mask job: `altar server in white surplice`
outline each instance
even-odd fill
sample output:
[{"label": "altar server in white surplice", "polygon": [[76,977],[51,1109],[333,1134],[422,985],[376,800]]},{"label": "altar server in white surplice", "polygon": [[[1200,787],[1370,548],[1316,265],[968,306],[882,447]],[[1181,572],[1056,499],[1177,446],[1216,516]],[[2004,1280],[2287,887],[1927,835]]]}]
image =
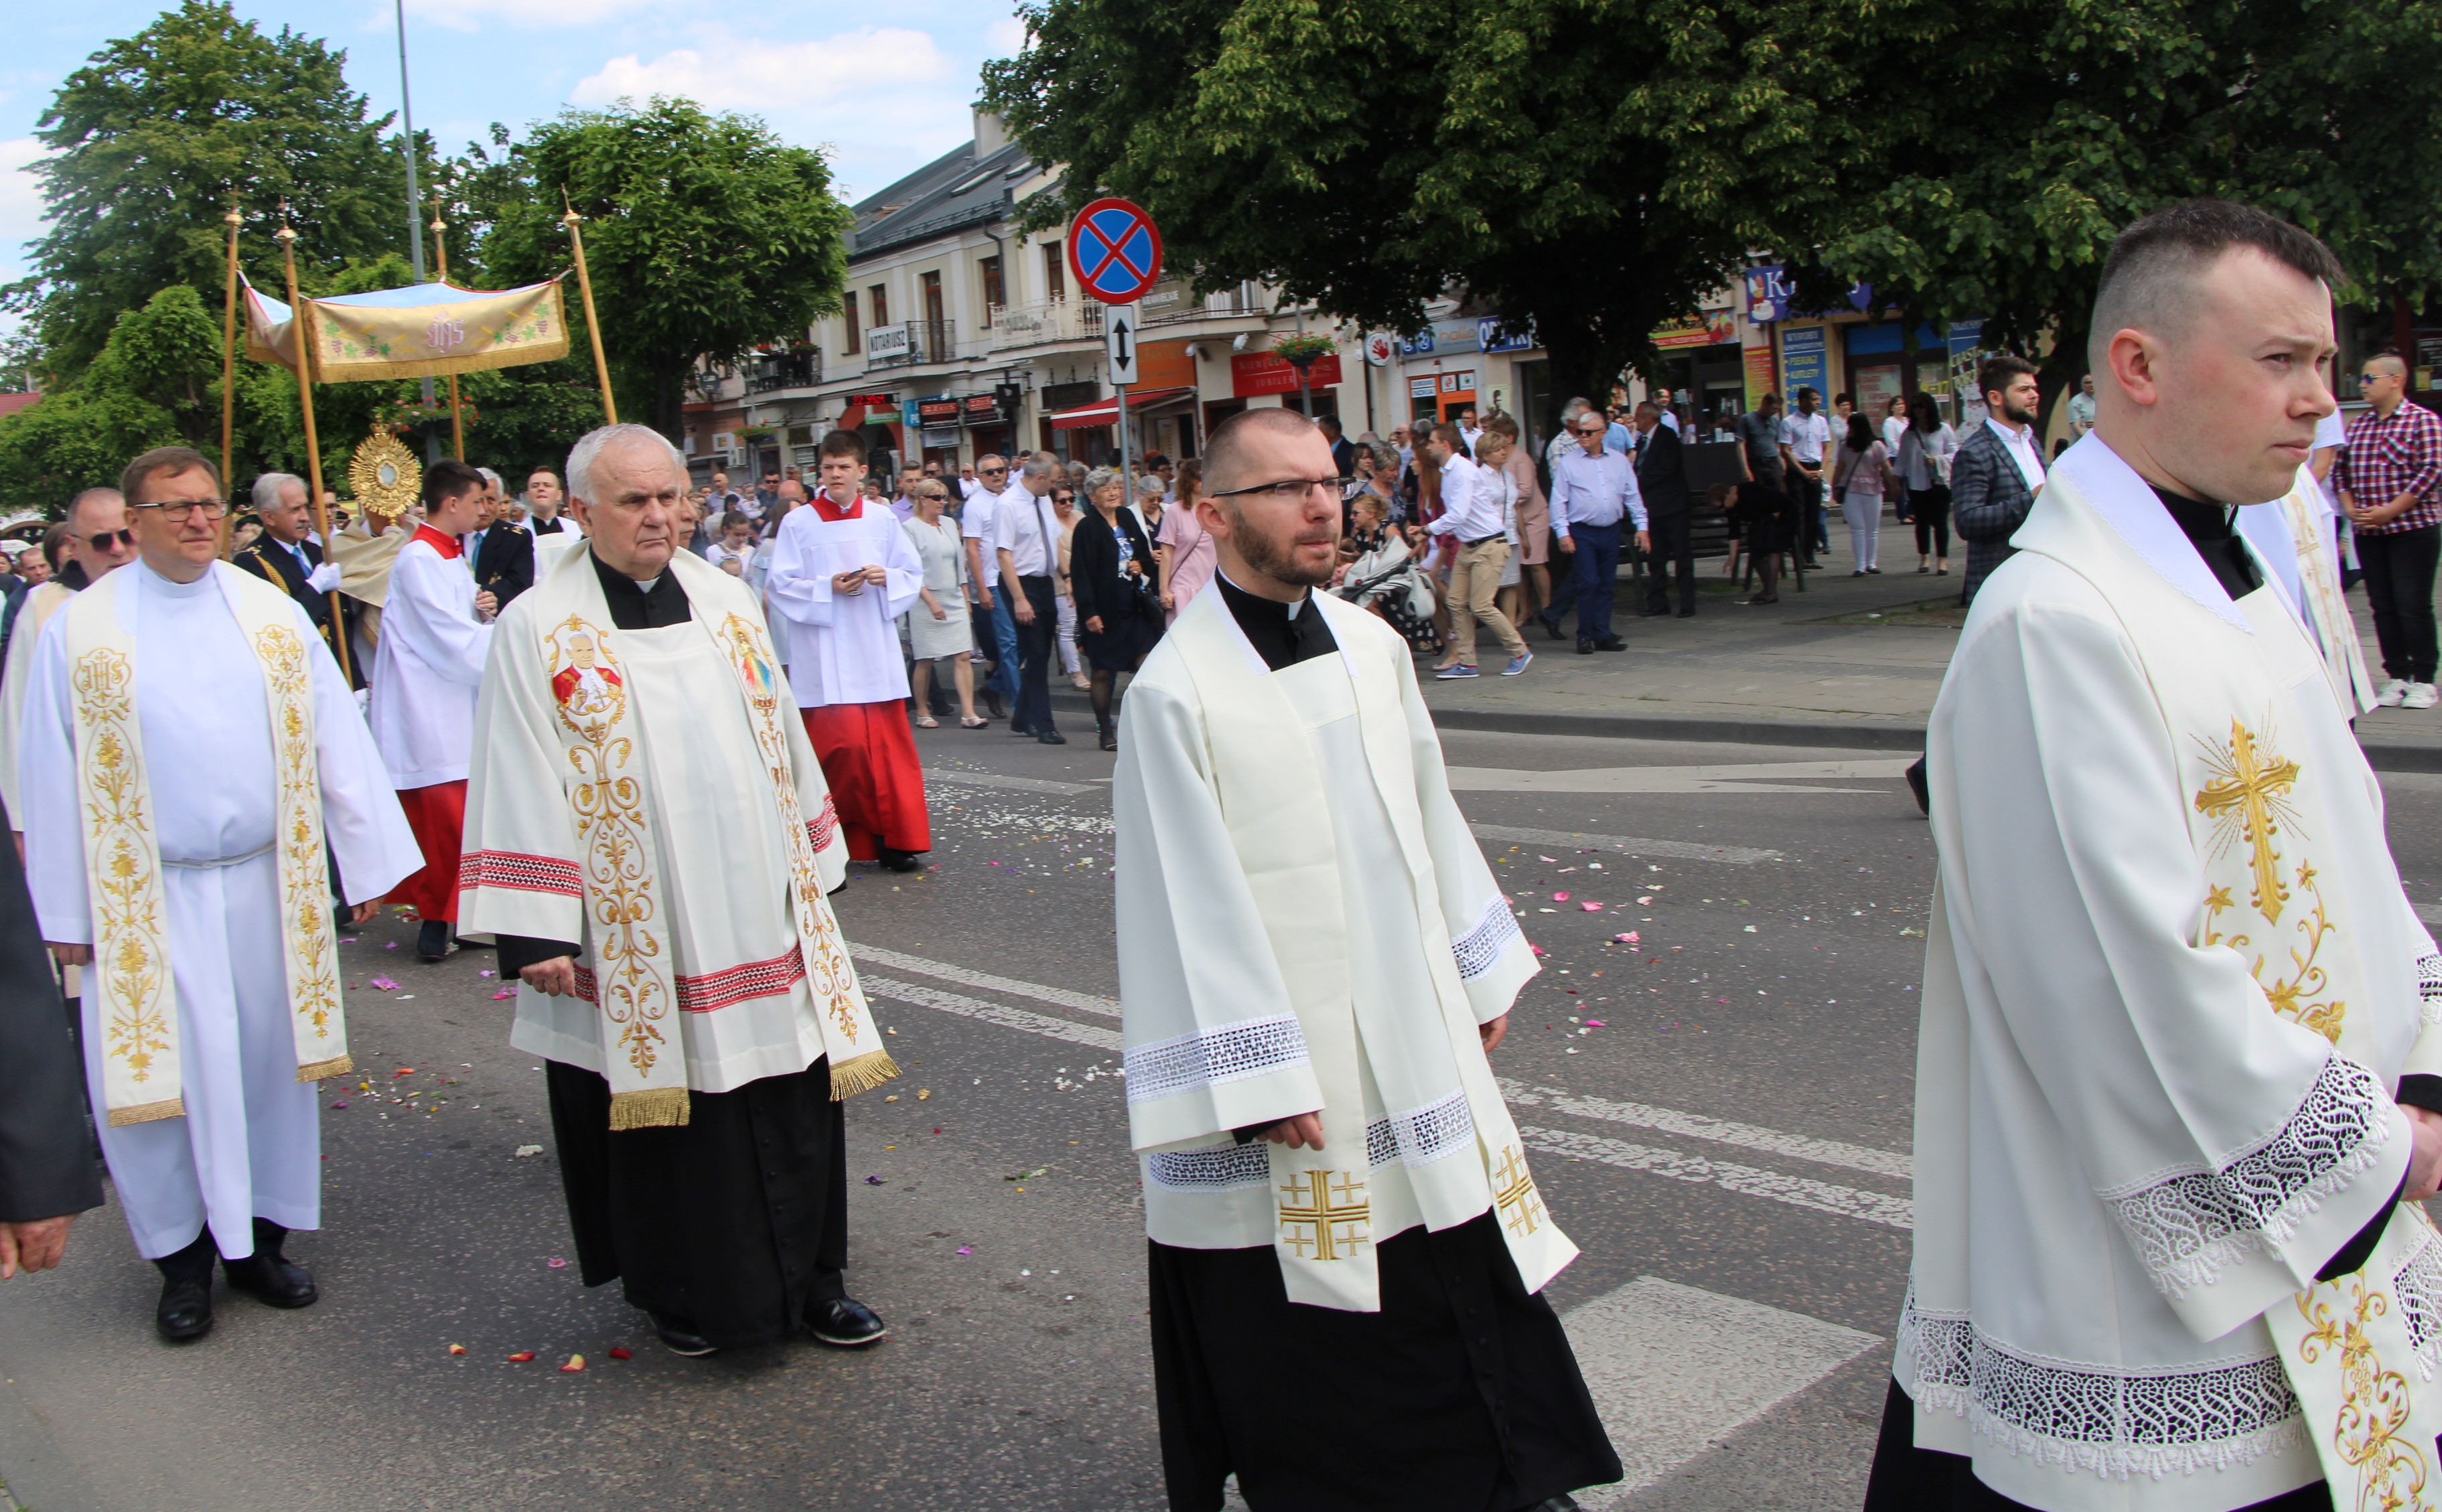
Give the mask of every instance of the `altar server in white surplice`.
[{"label": "altar server in white surplice", "polygon": [[883,1323],[846,1293],[844,1099],[898,1074],[872,1024],[825,894],[844,880],[847,857],[831,802],[753,594],[737,579],[674,546],[686,481],[683,460],[658,432],[633,425],[604,428],[580,440],[568,464],[572,504],[587,530],[500,619],[477,719],[475,768],[460,876],[465,927],[496,933],[503,975],[521,978],[512,1045],[548,1062],[548,1091],[576,1251],[588,1286],[618,1279],[670,1349],[690,1356],[806,1333],[839,1347],[880,1339]]},{"label": "altar server in white surplice", "polygon": [[62,960],[83,964],[82,1008],[89,1085],[104,1154],[139,1253],[157,1262],[165,1280],[155,1323],[169,1339],[191,1339],[210,1328],[212,1261],[221,1256],[228,1283],[280,1307],[306,1306],[318,1296],[311,1275],[282,1254],[286,1232],[320,1224],[317,1080],[349,1071],[329,855],[356,917],[419,863],[416,847],[348,685],[307,616],[285,592],[215,557],[224,505],[215,470],[194,450],[167,446],[137,457],[122,478],[140,558],[82,591],[45,627],[27,692],[21,773],[28,877],[43,935]]},{"label": "altar server in white surplice", "polygon": [[[1209,438],[1200,520],[1215,541],[1220,574],[1144,662],[1126,701],[1116,785],[1118,929],[1132,1139],[1143,1163],[1157,1400],[1171,1506],[1212,1512],[1232,1472],[1252,1509],[1400,1507],[1405,1512],[1514,1512],[1622,1474],[1542,1285],[1576,1255],[1539,1193],[1487,1061],[1535,958],[1451,795],[1404,641],[1377,619],[1321,592],[1335,567],[1341,503],[1328,443],[1295,411],[1265,408],[1230,418]],[[1329,1403],[1328,1429],[1284,1403],[1283,1391]]]},{"label": "altar server in white surplice", "polygon": [[1871,1512],[2228,1512],[2232,1509],[2431,1508],[2441,1503],[2442,1242],[2422,1211],[2441,1160],[2442,959],[2409,904],[2386,844],[2381,789],[2352,737],[2341,690],[2288,595],[2295,566],[2251,547],[2240,509],[2292,493],[2331,398],[2317,365],[2333,352],[2333,256],[2308,234],[2247,207],[2202,199],[2158,210],[2122,232],[2102,270],[2089,343],[2099,406],[2094,428],[2066,452],[1970,613],[1929,724],[1930,815],[1938,851],[1918,1053],[1914,1253],[1884,1427],[1866,1503]]}]

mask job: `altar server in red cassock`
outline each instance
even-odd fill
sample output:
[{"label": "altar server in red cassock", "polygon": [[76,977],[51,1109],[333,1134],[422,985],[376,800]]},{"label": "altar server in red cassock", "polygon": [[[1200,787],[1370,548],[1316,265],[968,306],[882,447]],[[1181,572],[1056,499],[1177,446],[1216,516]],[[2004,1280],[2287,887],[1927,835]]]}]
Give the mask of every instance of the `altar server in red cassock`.
[{"label": "altar server in red cassock", "polygon": [[852,431],[832,431],[820,446],[820,491],[783,520],[766,584],[767,602],[786,638],[788,665],[807,731],[833,795],[850,856],[900,871],[919,870],[930,841],[921,774],[905,710],[908,683],[895,622],[915,602],[922,583],[921,563],[892,514],[860,498],[865,443]]},{"label": "altar server in red cassock", "polygon": [[426,469],[422,488],[426,516],[392,568],[370,686],[369,719],[377,745],[422,850],[425,865],[389,894],[389,901],[412,905],[422,920],[417,948],[420,958],[435,962],[447,955],[458,910],[458,869],[477,698],[493,629],[485,618],[497,609],[492,593],[478,589],[464,558],[459,537],[475,527],[487,485],[476,468],[447,459]]}]

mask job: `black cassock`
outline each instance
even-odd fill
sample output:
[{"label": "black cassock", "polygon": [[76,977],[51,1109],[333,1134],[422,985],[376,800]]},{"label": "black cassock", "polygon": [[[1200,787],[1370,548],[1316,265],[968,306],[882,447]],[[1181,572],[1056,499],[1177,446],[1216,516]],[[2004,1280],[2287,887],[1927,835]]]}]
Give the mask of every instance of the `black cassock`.
[{"label": "black cassock", "polygon": [[54,973],[40,936],[23,868],[13,847],[0,841],[0,1222],[32,1222],[99,1208],[102,1199],[91,1139],[87,1132],[82,1067]]},{"label": "black cassock", "polygon": [[[735,1348],[771,1342],[794,1333],[819,1304],[844,1296],[846,1180],[843,1105],[830,1100],[827,1057],[797,1073],[763,1078],[727,1093],[691,1092],[687,1125],[610,1131],[609,1083],[595,1072],[555,1061],[546,1063],[550,1107],[581,1277],[589,1287],[619,1279],[629,1303],[683,1321],[715,1347]],[[649,594],[595,561],[613,622],[621,629],[649,629],[689,622],[692,611],[675,577],[665,573]],[[498,940],[501,974],[506,979],[528,964],[575,953],[574,943],[501,935]]]}]

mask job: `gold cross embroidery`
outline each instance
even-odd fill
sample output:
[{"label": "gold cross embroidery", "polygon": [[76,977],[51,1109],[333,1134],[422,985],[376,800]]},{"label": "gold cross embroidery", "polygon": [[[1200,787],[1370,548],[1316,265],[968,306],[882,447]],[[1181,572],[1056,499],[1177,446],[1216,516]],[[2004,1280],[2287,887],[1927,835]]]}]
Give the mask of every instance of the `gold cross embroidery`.
[{"label": "gold cross embroidery", "polygon": [[1286,1242],[1303,1257],[1321,1262],[1352,1258],[1357,1246],[1369,1242],[1370,1208],[1363,1180],[1324,1169],[1296,1173],[1281,1189],[1280,1219],[1286,1230]]},{"label": "gold cross embroidery", "polygon": [[2286,797],[2300,777],[2300,764],[2258,748],[2258,738],[2234,719],[2229,744],[2207,748],[2206,765],[2213,777],[2193,799],[2197,811],[2216,820],[2222,848],[2235,839],[2251,846],[2250,867],[2254,878],[2251,901],[2263,917],[2276,924],[2289,896],[2280,876],[2279,856],[2272,841],[2284,821],[2295,825],[2297,815]]},{"label": "gold cross embroidery", "polygon": [[1521,1236],[1531,1235],[1547,1218],[1532,1177],[1520,1152],[1516,1148],[1504,1146],[1499,1168],[1495,1174],[1495,1199],[1510,1228]]}]

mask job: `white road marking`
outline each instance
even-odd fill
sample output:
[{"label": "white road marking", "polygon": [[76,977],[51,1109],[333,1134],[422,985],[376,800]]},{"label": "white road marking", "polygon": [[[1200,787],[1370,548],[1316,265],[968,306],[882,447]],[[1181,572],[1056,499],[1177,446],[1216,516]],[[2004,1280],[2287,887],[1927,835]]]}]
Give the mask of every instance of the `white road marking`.
[{"label": "white road marking", "polygon": [[1878,790],[1793,785],[1799,779],[1887,779],[1901,776],[1915,757],[1819,761],[1605,768],[1558,771],[1537,771],[1451,766],[1447,770],[1452,790],[1462,792],[1618,793],[1816,792],[1873,792]]},{"label": "white road marking", "polygon": [[1850,1188],[1731,1162],[1688,1156],[1685,1154],[1573,1131],[1544,1129],[1522,1124],[1518,1128],[1529,1147],[1545,1153],[1640,1171],[1691,1183],[1718,1185],[1727,1191],[1762,1197],[1811,1210],[1906,1230],[1912,1229],[1912,1199]]},{"label": "white road marking", "polygon": [[922,774],[929,781],[958,785],[976,786],[1073,797],[1097,791],[1095,787],[1089,785],[972,771],[924,767]]},{"label": "white road marking", "polygon": [[1746,865],[1781,859],[1780,851],[1731,846],[1715,846],[1681,841],[1585,833],[1471,822],[1470,830],[1481,839],[1582,848],[1605,848],[1634,856],[1697,860],[1737,865]]},{"label": "white road marking", "polygon": [[2442,904],[2427,903],[2413,903],[2412,906],[2417,918],[2422,921],[2430,925],[2442,925]]},{"label": "white road marking", "polygon": [[860,982],[868,995],[917,1005],[1030,1033],[1069,1041],[1117,1054],[1123,1050],[1121,1036],[1117,1030],[1089,1026],[893,979],[860,974]]},{"label": "white road marking", "polygon": [[1548,1105],[1560,1112],[1586,1119],[1622,1123],[1795,1158],[1843,1167],[1902,1180],[1913,1179],[1912,1157],[1905,1154],[1786,1133],[1763,1127],[1632,1102],[1613,1102],[1543,1086],[1535,1086],[1504,1078],[1498,1084],[1511,1107]]},{"label": "white road marking", "polygon": [[1623,1482],[1576,1493],[1586,1512],[1609,1512],[1853,1358],[1884,1342],[1878,1337],[1795,1313],[1653,1278],[1645,1277],[1569,1311],[1562,1319],[1591,1394],[1626,1471]]},{"label": "white road marking", "polygon": [[868,961],[884,967],[911,972],[968,986],[1002,993],[1112,1018],[1121,1016],[1121,1005],[1115,1000],[999,976],[946,963],[933,961],[871,945],[850,942],[851,955],[861,963]]}]

